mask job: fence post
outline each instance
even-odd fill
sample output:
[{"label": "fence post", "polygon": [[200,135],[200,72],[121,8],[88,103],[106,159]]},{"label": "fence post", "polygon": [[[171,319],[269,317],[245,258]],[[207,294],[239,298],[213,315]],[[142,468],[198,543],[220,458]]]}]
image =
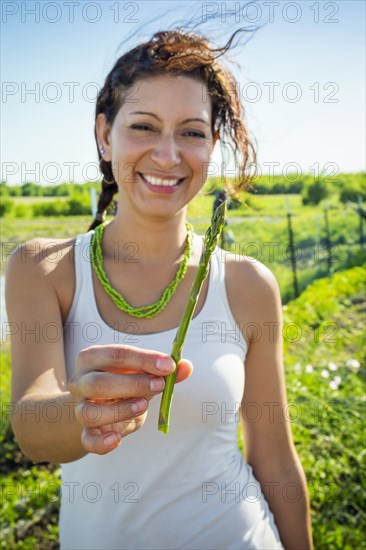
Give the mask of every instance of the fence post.
[{"label": "fence post", "polygon": [[91,213],[94,220],[95,217],[97,212],[97,207],[96,192],[95,188],[90,188],[91,209]]},{"label": "fence post", "polygon": [[333,273],[332,259],[331,254],[331,243],[330,230],[328,216],[328,208],[327,199],[324,199],[323,207],[324,211],[325,227],[326,239],[327,261],[327,266],[328,276],[331,277]]},{"label": "fence post", "polygon": [[362,198],[359,194],[358,197],[358,204],[359,224],[359,240],[361,248],[361,251],[363,251],[364,245],[364,219],[363,214],[364,214],[362,206]]},{"label": "fence post", "polygon": [[294,243],[293,233],[291,219],[291,214],[288,196],[286,196],[286,206],[288,222],[289,243],[291,255],[291,261],[293,277],[293,281],[294,295],[296,299],[299,295],[299,292],[297,276],[296,263],[296,256],[295,252]]}]

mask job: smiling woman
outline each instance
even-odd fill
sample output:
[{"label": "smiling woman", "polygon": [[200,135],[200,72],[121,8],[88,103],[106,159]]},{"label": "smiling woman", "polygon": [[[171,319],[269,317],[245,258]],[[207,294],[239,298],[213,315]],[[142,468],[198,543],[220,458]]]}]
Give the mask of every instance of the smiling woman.
[{"label": "smiling woman", "polygon": [[[110,72],[97,98],[95,131],[101,170],[104,176],[96,219],[89,229],[93,228],[103,221],[104,212],[112,200],[114,194],[122,191],[117,181],[126,176],[128,168],[136,169],[136,159],[128,160],[131,164],[123,168],[115,150],[109,150],[108,133],[104,135],[107,126],[116,139],[116,132],[120,133],[120,139],[128,139],[135,149],[140,145],[150,148],[159,141],[160,151],[155,146],[154,158],[171,155],[159,169],[155,166],[152,174],[146,174],[161,180],[186,179],[186,174],[182,174],[183,167],[178,167],[177,146],[182,149],[182,154],[193,156],[198,163],[200,156],[199,179],[201,188],[205,181],[212,151],[218,137],[223,147],[230,145],[234,150],[239,168],[238,187],[250,186],[250,179],[245,170],[250,161],[255,163],[256,157],[244,119],[244,110],[237,93],[233,76],[217,59],[229,49],[237,31],[223,48],[213,48],[206,39],[194,34],[178,30],[156,33],[151,40],[135,48],[119,58]],[[142,182],[162,188],[169,185],[156,183],[140,175]],[[164,194],[175,191],[165,189]],[[146,108],[140,109],[143,100]],[[121,195],[119,203],[124,203]]]},{"label": "smiling woman", "polygon": [[177,76],[163,75],[137,80],[134,98],[137,103],[145,106],[144,111],[137,111],[134,103],[129,102],[123,103],[111,128],[104,113],[98,114],[96,125],[98,141],[103,148],[103,161],[110,162],[119,193],[119,210],[116,220],[122,219],[125,225],[132,227],[134,223],[168,214],[168,209],[178,211],[185,207],[200,190],[206,179],[208,166],[216,139],[211,134],[211,101],[203,101],[206,94],[202,94],[205,84],[193,78]]},{"label": "smiling woman", "polygon": [[[205,38],[181,30],[161,31],[117,60],[98,96],[95,117],[95,135],[103,179],[97,215],[89,229],[72,240],[57,240],[58,258],[52,263],[36,251],[45,247],[45,238],[27,242],[14,253],[8,263],[6,297],[9,322],[34,326],[62,325],[62,339],[50,339],[43,330],[37,342],[22,339],[18,331],[12,335],[13,402],[17,402],[11,423],[23,451],[35,461],[62,462],[60,533],[61,549],[258,549],[312,549],[306,480],[293,443],[289,425],[282,413],[286,400],[282,350],[282,329],[267,338],[258,338],[257,327],[282,327],[281,298],[276,280],[268,268],[253,260],[214,249],[185,343],[185,356],[176,367],[169,353],[202,256],[203,242],[186,220],[187,208],[204,184],[215,143],[232,147],[239,169],[238,187],[248,187],[247,164],[256,157],[246,127],[244,110],[235,91],[233,75],[217,60],[230,48],[235,34],[223,48],[214,48]],[[157,428],[159,397],[165,386],[165,377],[178,369],[170,434],[162,434]],[[118,210],[112,222],[104,223],[105,211],[118,191]],[[246,457],[239,451],[237,439],[239,417],[242,423]],[[58,417],[47,418],[49,407],[57,407]],[[28,408],[43,411],[38,417],[25,414]],[[254,423],[249,413],[253,405],[259,413]]]}]

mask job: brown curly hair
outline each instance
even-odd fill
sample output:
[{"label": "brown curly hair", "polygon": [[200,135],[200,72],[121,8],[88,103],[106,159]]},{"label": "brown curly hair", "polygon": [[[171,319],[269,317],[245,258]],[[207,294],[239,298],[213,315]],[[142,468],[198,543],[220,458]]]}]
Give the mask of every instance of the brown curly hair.
[{"label": "brown curly hair", "polygon": [[[206,84],[212,105],[212,134],[218,136],[222,146],[229,146],[233,151],[236,165],[239,169],[235,190],[248,189],[254,176],[248,174],[246,169],[249,163],[256,163],[256,152],[249,138],[244,116],[244,109],[237,92],[236,83],[232,73],[216,60],[228,51],[238,31],[234,32],[225,46],[218,48],[211,47],[207,39],[189,31],[176,29],[155,33],[150,40],[130,50],[118,59],[106,78],[105,82],[97,97],[95,118],[101,113],[105,114],[108,124],[112,126],[115,118],[126,97],[126,93],[136,81],[149,77],[168,73],[189,76],[200,80]],[[102,190],[99,197],[96,217],[89,229],[93,229],[103,222],[104,213],[112,202],[114,194],[118,193],[118,187],[113,175],[111,163],[104,160],[99,151],[95,127],[94,132],[97,145],[100,169],[103,175]]]}]

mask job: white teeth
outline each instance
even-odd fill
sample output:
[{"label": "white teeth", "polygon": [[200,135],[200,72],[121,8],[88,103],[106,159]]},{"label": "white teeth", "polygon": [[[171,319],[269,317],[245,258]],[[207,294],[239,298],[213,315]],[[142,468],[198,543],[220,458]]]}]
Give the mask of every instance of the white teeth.
[{"label": "white teeth", "polygon": [[142,174],[145,180],[149,182],[151,185],[164,186],[172,186],[176,185],[179,181],[179,179],[163,180],[155,177],[149,176]]}]

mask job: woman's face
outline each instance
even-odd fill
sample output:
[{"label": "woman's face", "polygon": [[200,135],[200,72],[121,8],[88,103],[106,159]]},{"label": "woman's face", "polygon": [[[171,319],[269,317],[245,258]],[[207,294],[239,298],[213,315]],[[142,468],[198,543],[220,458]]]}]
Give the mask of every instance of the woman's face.
[{"label": "woman's face", "polygon": [[112,162],[112,169],[119,188],[119,209],[138,212],[145,216],[164,217],[173,215],[186,206],[199,191],[206,180],[208,167],[214,144],[211,129],[211,103],[205,84],[192,78],[165,75],[138,80],[132,87],[117,115],[110,131],[106,130],[104,114],[96,124],[101,130],[103,145],[106,152],[103,156],[105,160]]}]

